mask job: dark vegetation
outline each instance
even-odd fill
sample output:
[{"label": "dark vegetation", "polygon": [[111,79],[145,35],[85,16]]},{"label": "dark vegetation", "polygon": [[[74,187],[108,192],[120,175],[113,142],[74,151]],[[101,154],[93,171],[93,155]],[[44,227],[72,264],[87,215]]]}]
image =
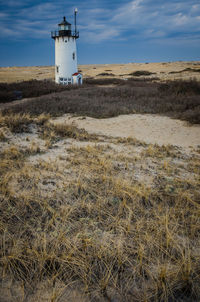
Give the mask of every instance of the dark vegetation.
[{"label": "dark vegetation", "polygon": [[200,69],[186,68],[185,69],[178,71],[172,71],[168,73],[170,74],[174,74],[186,72],[193,72],[200,73]]},{"label": "dark vegetation", "polygon": [[113,78],[100,78],[96,79],[91,77],[92,78],[88,78],[84,80],[84,84],[88,86],[89,85],[94,85],[92,86],[97,85],[124,85],[124,83],[125,83],[123,79],[117,78],[111,77]]},{"label": "dark vegetation", "polygon": [[166,83],[163,84],[159,86],[159,90],[163,93],[168,93],[169,95],[173,94],[178,95],[200,95],[200,83],[194,80],[190,80],[192,81],[173,81]]},{"label": "dark vegetation", "polygon": [[145,71],[140,70],[142,71],[136,71],[129,74],[129,75],[134,76],[149,76],[150,75],[155,74],[157,73],[153,73],[148,71],[143,70]]},{"label": "dark vegetation", "polygon": [[[28,113],[32,115],[37,115],[43,113],[48,113],[54,116],[61,115],[65,113],[70,113],[80,115],[85,115],[98,118],[102,118],[116,116],[120,114],[139,113],[163,114],[188,121],[192,123],[200,123],[200,83],[195,80],[185,81],[170,81],[166,83],[159,83],[144,79],[131,79],[125,80],[112,78],[110,79],[87,79],[86,83],[81,87],[76,88],[59,86],[59,90],[66,89],[66,91],[62,91],[39,97],[22,104],[17,104],[11,108],[14,113]],[[97,87],[97,85],[108,85],[110,84],[116,85],[113,87]]]},{"label": "dark vegetation", "polygon": [[55,92],[60,92],[64,90],[69,90],[75,87],[73,86],[63,86],[56,84],[52,81],[44,81],[33,80],[29,81],[25,81],[17,83],[0,83],[0,103],[10,102],[11,101],[22,98],[38,97],[39,96],[49,94]]},{"label": "dark vegetation", "polygon": [[111,73],[104,72],[97,75],[98,76],[115,76],[113,75],[115,74]]}]

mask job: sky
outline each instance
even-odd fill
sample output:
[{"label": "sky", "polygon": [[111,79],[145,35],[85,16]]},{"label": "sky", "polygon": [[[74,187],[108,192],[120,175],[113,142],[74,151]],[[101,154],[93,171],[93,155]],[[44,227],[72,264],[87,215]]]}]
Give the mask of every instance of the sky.
[{"label": "sky", "polygon": [[57,29],[57,24],[61,22],[64,15],[68,21],[73,24],[73,13],[75,8],[78,8],[77,24],[80,33],[80,37],[77,41],[78,55],[78,64],[100,64],[119,63],[142,62],[156,62],[187,61],[200,60],[200,0],[194,0],[114,0],[4,0],[0,0],[0,66],[41,66],[54,65],[54,41],[51,37],[50,32]]}]

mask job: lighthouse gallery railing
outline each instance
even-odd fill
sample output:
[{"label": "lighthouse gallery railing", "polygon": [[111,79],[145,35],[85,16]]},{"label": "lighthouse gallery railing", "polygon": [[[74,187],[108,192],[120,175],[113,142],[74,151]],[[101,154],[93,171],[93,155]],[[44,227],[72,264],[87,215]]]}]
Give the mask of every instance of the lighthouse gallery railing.
[{"label": "lighthouse gallery railing", "polygon": [[54,40],[57,37],[63,37],[65,36],[70,37],[79,38],[79,33],[78,31],[64,30],[60,31],[62,30],[58,31],[53,31],[51,32],[51,36]]}]

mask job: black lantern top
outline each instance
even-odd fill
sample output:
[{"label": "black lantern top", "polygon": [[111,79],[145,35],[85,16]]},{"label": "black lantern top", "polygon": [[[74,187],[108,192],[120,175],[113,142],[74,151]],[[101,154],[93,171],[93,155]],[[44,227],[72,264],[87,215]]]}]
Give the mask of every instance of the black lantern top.
[{"label": "black lantern top", "polygon": [[64,15],[62,22],[58,24],[58,31],[55,31],[51,32],[51,36],[54,40],[57,37],[73,37],[77,39],[78,37],[79,39],[79,34],[76,30],[76,28],[74,32],[72,32],[71,28],[71,24],[68,22],[67,21],[65,16]]},{"label": "black lantern top", "polygon": [[58,24],[59,27],[63,26],[67,26],[65,27],[70,26],[71,28],[71,24],[70,23],[66,21],[66,17],[64,15],[63,20],[60,24]]}]

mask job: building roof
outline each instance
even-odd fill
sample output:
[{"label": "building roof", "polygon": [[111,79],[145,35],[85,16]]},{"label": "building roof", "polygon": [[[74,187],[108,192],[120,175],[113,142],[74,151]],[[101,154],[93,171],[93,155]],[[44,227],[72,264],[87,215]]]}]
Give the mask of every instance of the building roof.
[{"label": "building roof", "polygon": [[75,72],[72,76],[82,75],[78,72],[76,74]]},{"label": "building roof", "polygon": [[66,17],[64,15],[63,20],[59,25],[58,23],[59,26],[64,25],[72,25],[70,23],[66,21]]}]

